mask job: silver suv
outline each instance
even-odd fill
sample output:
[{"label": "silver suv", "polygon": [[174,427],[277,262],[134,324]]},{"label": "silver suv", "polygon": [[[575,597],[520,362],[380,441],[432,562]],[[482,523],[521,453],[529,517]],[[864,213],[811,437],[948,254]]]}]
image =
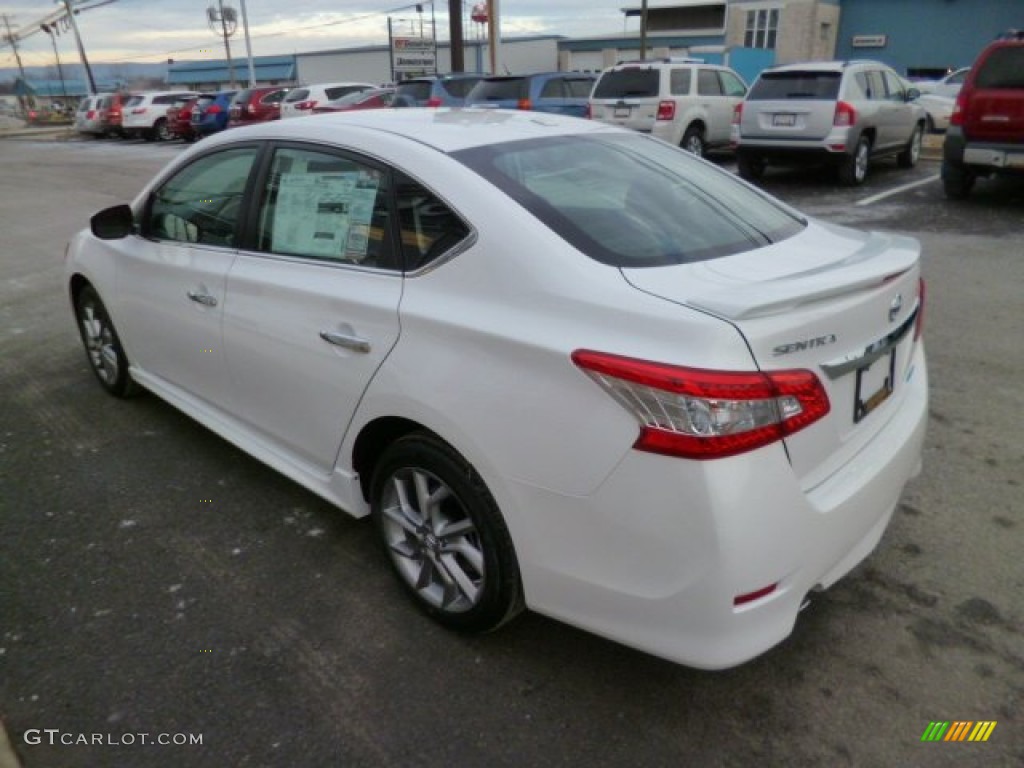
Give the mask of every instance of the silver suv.
[{"label": "silver suv", "polygon": [[840,181],[847,185],[859,185],[866,179],[870,159],[894,154],[900,167],[913,167],[918,161],[927,117],[924,109],[912,101],[921,95],[916,88],[908,88],[894,70],[874,60],[844,62],[816,62],[781,66],[763,71],[735,112],[732,131],[740,175],[748,180],[760,177],[768,164],[829,163],[837,166]]},{"label": "silver suv", "polygon": [[727,146],[730,139],[730,124],[734,108],[741,102],[747,91],[746,82],[729,67],[706,64],[699,59],[664,58],[620,63],[604,71],[596,83],[590,99],[590,116],[594,119],[649,133],[700,156],[709,148]]}]

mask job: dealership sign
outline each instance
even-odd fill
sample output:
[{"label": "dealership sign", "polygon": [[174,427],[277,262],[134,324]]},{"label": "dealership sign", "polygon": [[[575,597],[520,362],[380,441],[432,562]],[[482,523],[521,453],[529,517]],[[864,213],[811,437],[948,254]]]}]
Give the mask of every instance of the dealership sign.
[{"label": "dealership sign", "polygon": [[857,35],[852,37],[852,47],[857,48],[884,48],[887,44],[887,35],[883,34],[877,34],[875,35]]},{"label": "dealership sign", "polygon": [[417,37],[394,37],[392,42],[393,46],[392,50],[393,68],[396,73],[411,73],[436,72],[436,48],[433,39]]}]

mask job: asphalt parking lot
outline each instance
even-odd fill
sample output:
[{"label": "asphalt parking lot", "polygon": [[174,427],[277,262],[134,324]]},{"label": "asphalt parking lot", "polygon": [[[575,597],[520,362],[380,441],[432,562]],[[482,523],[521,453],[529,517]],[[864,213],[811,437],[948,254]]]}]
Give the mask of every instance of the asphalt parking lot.
[{"label": "asphalt parking lot", "polygon": [[[1024,478],[1024,245],[1024,183],[980,182],[967,202],[945,201],[934,161],[903,172],[891,161],[877,164],[863,188],[843,189],[821,171],[769,171],[762,187],[808,213],[839,224],[904,232],[921,240],[928,288],[925,328],[931,379],[931,418],[922,475],[910,484],[890,528],[874,555],[807,609],[787,642],[741,668],[715,673],[686,670],[530,613],[493,635],[470,638],[450,634],[417,613],[402,595],[365,522],[351,520],[149,395],[122,403],[105,395],[90,374],[61,285],[63,244],[99,208],[128,200],[181,146],[112,141],[49,142],[0,140],[0,717],[25,767],[147,766],[898,766],[1024,765]],[[922,736],[931,721],[996,721],[986,743],[923,743]],[[51,743],[46,729],[73,737],[103,735],[103,744]],[[201,737],[202,744],[143,744],[162,735]]]}]

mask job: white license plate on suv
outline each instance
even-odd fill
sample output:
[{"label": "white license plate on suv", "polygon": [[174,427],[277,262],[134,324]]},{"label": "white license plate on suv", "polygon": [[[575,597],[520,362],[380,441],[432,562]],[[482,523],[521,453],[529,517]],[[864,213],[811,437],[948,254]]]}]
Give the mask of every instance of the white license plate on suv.
[{"label": "white license plate on suv", "polygon": [[772,125],[776,127],[796,127],[796,115],[789,113],[782,113],[780,114],[774,114],[773,117]]},{"label": "white license plate on suv", "polygon": [[631,113],[631,107],[626,106],[624,107],[615,107],[613,114],[615,118],[629,118]]}]

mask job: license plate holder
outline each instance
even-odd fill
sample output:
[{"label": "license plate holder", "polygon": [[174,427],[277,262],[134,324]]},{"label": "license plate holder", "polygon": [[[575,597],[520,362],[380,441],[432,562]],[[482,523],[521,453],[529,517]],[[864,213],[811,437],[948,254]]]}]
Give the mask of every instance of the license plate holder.
[{"label": "license plate holder", "polygon": [[627,106],[622,107],[618,106],[614,108],[614,118],[629,118],[631,113],[631,107]]},{"label": "license plate holder", "polygon": [[854,410],[853,417],[854,423],[858,423],[890,397],[894,390],[895,384],[895,365],[896,349],[894,348],[886,355],[873,361],[869,364],[857,369],[854,398]]},{"label": "license plate holder", "polygon": [[796,127],[796,115],[791,113],[779,113],[773,115],[772,124],[775,127]]}]

